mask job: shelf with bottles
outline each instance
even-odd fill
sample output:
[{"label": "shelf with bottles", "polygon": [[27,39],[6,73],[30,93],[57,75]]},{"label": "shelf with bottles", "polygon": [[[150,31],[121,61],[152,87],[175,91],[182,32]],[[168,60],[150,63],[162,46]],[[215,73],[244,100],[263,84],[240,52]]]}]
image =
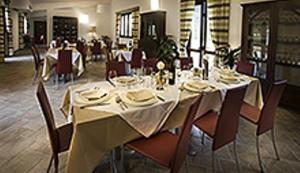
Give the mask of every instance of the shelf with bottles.
[{"label": "shelf with bottles", "polygon": [[278,36],[277,41],[278,43],[285,44],[300,44],[300,37],[298,36]]},{"label": "shelf with bottles", "polygon": [[300,67],[300,55],[292,54],[292,56],[286,55],[282,55],[279,53],[277,53],[276,60],[276,64],[281,65],[295,67]]},{"label": "shelf with bottles", "polygon": [[247,59],[250,61],[258,62],[262,63],[266,63],[267,62],[267,58],[263,57],[255,56],[248,55]]}]

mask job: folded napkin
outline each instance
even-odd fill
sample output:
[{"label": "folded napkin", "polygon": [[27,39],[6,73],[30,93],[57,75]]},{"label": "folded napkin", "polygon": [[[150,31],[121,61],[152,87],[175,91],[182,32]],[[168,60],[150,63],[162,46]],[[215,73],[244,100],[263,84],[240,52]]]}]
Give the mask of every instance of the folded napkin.
[{"label": "folded napkin", "polygon": [[138,102],[143,102],[153,99],[154,97],[153,93],[151,91],[144,89],[143,90],[135,91],[131,91],[127,92],[127,96],[126,94],[127,98],[128,98],[133,101]]},{"label": "folded napkin", "polygon": [[107,95],[107,93],[102,91],[98,89],[91,89],[86,91],[85,91],[81,93],[80,94],[81,97],[90,101],[95,100],[97,100],[103,98]]},{"label": "folded napkin", "polygon": [[187,86],[188,86],[195,89],[200,90],[204,89],[208,87],[208,85],[200,81],[189,81],[191,82],[187,82]]},{"label": "folded napkin", "polygon": [[136,81],[136,78],[132,77],[124,76],[120,76],[122,77],[117,77],[116,80],[118,83],[125,84],[132,83]]},{"label": "folded napkin", "polygon": [[220,78],[227,81],[238,81],[239,79],[239,78],[233,75],[226,75],[222,74],[221,73]]}]

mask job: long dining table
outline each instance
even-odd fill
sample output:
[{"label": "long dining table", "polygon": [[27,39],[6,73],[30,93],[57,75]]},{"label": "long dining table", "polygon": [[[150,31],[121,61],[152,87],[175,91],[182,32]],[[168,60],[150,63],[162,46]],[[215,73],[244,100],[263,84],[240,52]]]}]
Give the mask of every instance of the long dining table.
[{"label": "long dining table", "polygon": [[[180,127],[183,123],[189,108],[195,98],[202,95],[202,100],[198,110],[196,118],[200,117],[211,110],[220,111],[227,90],[247,85],[247,90],[244,98],[244,102],[262,109],[263,101],[260,81],[256,78],[239,74],[241,80],[237,83],[226,83],[218,81],[215,77],[210,77],[207,81],[200,80],[210,86],[199,92],[192,92],[184,88],[184,84],[193,79],[182,81],[174,85],[166,85],[162,91],[159,91],[149,83],[145,84],[147,80],[151,80],[150,76],[145,76],[143,82],[139,83],[132,87],[121,87],[106,81],[70,86],[66,92],[62,102],[61,109],[66,118],[71,117],[74,125],[74,131],[67,162],[67,172],[72,173],[92,172],[95,168],[113,148],[120,146],[140,137],[148,137],[158,132]],[[118,97],[122,98],[122,94],[134,90],[143,89],[146,88],[154,93],[154,95],[160,98],[154,104],[141,106],[127,105],[128,106],[125,110],[118,101]],[[83,107],[80,99],[80,93],[91,88],[98,88],[109,93],[107,104],[99,105],[88,107]]]}]

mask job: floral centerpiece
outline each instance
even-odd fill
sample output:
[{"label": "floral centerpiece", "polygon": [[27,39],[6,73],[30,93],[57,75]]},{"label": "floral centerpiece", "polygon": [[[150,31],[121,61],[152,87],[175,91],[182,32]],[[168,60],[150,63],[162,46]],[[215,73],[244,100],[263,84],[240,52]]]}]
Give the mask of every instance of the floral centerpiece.
[{"label": "floral centerpiece", "polygon": [[158,71],[156,79],[157,89],[158,90],[163,90],[163,87],[166,82],[165,72],[164,71],[165,67],[165,63],[161,61],[159,61],[156,66],[157,66]]}]

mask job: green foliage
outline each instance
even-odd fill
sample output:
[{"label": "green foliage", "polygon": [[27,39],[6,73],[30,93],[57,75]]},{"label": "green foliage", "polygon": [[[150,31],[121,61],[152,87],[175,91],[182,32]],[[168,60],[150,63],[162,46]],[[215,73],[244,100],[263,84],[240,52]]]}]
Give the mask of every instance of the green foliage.
[{"label": "green foliage", "polygon": [[163,62],[169,67],[173,66],[174,64],[174,62],[179,56],[178,48],[176,43],[172,37],[171,36],[167,36],[160,39],[158,39],[157,42],[157,48],[158,46],[157,52],[156,54],[158,59]]},{"label": "green foliage", "polygon": [[227,46],[221,47],[216,49],[216,53],[220,58],[221,56],[223,63],[224,61],[224,65],[226,65],[230,67],[231,68],[233,68],[234,64],[236,60],[240,54],[240,47],[239,47],[235,49],[231,49],[229,45]]}]

